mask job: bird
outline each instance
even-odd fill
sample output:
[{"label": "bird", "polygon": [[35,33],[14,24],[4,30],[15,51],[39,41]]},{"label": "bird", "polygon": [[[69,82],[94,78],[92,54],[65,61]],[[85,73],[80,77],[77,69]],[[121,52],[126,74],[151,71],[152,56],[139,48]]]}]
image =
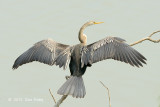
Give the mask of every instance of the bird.
[{"label": "bird", "polygon": [[108,36],[103,39],[87,45],[87,36],[83,33],[86,27],[93,25],[100,24],[104,22],[100,22],[90,21],[88,22],[87,22],[80,28],[78,36],[80,43],[77,44],[72,46],[60,43],[57,42],[50,38],[40,41],[36,43],[30,48],[18,57],[15,61],[12,68],[15,69],[24,64],[36,61],[46,64],[59,66],[59,68],[63,68],[64,70],[69,66],[70,71],[70,75],[66,82],[61,86],[57,92],[58,94],[63,95],[71,95],[72,97],[79,98],[83,98],[86,94],[86,90],[84,84],[83,78],[82,77],[86,71],[87,67],[90,67],[95,63],[103,60],[112,59],[126,63],[132,65],[130,66],[143,67],[143,64],[146,64],[146,60],[147,60],[143,55],[129,45],[127,44],[125,40],[119,37],[116,37]]}]

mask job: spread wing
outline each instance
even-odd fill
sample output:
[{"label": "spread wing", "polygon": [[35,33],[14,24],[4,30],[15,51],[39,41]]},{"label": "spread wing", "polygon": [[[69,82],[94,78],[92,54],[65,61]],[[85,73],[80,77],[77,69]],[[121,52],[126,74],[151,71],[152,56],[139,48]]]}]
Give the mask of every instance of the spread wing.
[{"label": "spread wing", "polygon": [[38,42],[33,46],[17,58],[15,62],[14,61],[13,69],[17,69],[20,66],[27,63],[34,61],[38,61],[42,63],[50,65],[54,65],[55,64],[60,66],[58,67],[61,67],[63,66],[64,70],[65,69],[67,65],[70,60],[70,59],[71,52],[70,54],[71,49],[73,48],[68,45],[66,45],[59,43],[56,42],[51,39],[46,39],[48,40],[43,40],[39,42]]},{"label": "spread wing", "polygon": [[108,59],[112,59],[127,63],[131,64],[129,65],[140,67],[138,66],[143,66],[142,63],[146,64],[145,60],[147,59],[141,54],[137,51],[127,44],[126,45],[125,40],[117,37],[107,37],[103,39],[87,46],[82,49],[82,53],[81,60],[82,66],[89,64],[95,63],[102,60]]}]

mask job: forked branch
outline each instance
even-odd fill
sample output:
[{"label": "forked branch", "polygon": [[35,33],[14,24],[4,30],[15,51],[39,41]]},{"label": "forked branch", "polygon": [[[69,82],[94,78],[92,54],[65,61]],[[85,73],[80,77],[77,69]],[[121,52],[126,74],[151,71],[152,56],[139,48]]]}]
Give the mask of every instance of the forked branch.
[{"label": "forked branch", "polygon": [[49,88],[50,95],[51,93],[52,98],[55,103],[54,107],[59,107],[61,103],[62,105],[63,101],[67,98],[67,95],[64,95],[60,98],[62,99],[59,99],[56,103],[56,100],[53,95],[50,89]]},{"label": "forked branch", "polygon": [[156,31],[151,34],[147,37],[135,42],[129,45],[132,46],[138,44],[146,40],[148,40],[155,43],[159,43],[160,41],[160,39],[156,40],[152,39],[151,37],[155,34],[160,32],[160,30],[158,31]]},{"label": "forked branch", "polygon": [[67,98],[67,95],[63,95],[61,98],[61,99],[58,100],[57,103],[55,103],[54,107],[59,107],[61,103],[62,105],[63,101]]}]

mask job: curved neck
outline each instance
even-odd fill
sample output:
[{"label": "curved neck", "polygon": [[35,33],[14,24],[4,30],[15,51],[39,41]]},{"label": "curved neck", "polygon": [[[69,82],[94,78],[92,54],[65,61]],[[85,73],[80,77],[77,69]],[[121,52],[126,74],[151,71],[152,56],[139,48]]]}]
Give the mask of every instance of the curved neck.
[{"label": "curved neck", "polygon": [[81,28],[79,32],[79,36],[78,37],[80,42],[86,44],[87,42],[87,38],[83,33],[84,30],[87,26],[87,24],[84,24]]}]

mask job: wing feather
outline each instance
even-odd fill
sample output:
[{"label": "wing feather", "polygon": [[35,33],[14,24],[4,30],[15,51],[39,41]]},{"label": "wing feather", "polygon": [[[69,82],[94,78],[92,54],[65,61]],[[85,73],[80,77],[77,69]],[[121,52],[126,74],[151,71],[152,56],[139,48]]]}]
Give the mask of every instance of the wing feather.
[{"label": "wing feather", "polygon": [[[138,66],[143,66],[142,63],[146,64],[146,61],[145,63],[146,58],[141,54],[137,51],[127,44],[126,45],[125,40],[118,37],[107,37],[101,40],[86,46],[84,50],[88,50],[86,52],[82,51],[82,55],[83,53],[82,57],[81,55],[82,61],[80,61],[86,65],[90,62],[90,63],[94,63],[98,62],[102,60],[108,59],[112,59],[127,63],[131,64],[129,65],[140,67]],[[88,56],[90,57],[87,57]]]},{"label": "wing feather", "polygon": [[[68,45],[63,45],[65,44],[58,43],[51,39],[46,39],[48,40],[43,40],[39,42],[38,42],[33,46],[17,58],[13,66],[13,69],[16,69],[20,66],[27,63],[35,61],[38,61],[45,64],[52,65],[55,63],[60,67],[64,66],[65,69],[67,65],[66,63],[70,60],[70,51],[72,47],[71,47]],[[65,53],[63,52],[64,50],[65,52]],[[67,53],[66,51],[67,48]]]}]

